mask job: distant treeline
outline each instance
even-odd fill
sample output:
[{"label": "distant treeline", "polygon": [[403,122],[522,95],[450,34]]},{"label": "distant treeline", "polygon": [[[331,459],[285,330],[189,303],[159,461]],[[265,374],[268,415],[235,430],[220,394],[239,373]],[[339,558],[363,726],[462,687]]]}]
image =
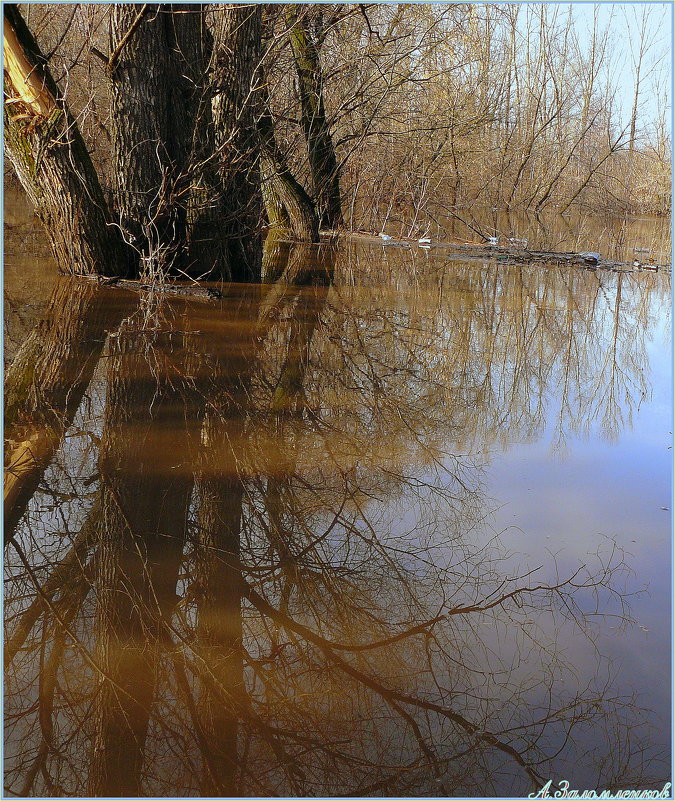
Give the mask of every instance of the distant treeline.
[{"label": "distant treeline", "polygon": [[[614,14],[554,4],[272,4],[264,5],[257,35],[261,41],[251,84],[237,90],[253,106],[258,144],[242,155],[254,162],[265,203],[265,223],[293,228],[315,239],[316,226],[376,230],[392,225],[403,232],[422,233],[440,220],[475,207],[531,210],[581,208],[595,213],[668,215],[671,195],[671,146],[667,92],[667,46],[658,39],[657,8],[621,9]],[[115,185],[111,139],[109,18],[116,4],[36,5],[20,6],[81,131],[105,189]],[[204,35],[219,43],[218,19],[227,5],[191,4],[181,13],[201,16]],[[630,104],[618,94],[629,80],[632,86]],[[152,6],[169,17],[179,6]],[[208,69],[217,74],[217,60]]]}]

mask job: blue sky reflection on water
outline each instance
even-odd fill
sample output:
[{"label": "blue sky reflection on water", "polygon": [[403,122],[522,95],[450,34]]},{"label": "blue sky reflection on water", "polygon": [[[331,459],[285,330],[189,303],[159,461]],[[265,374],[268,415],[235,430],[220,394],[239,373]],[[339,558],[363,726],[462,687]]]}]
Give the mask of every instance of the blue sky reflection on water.
[{"label": "blue sky reflection on water", "polygon": [[[535,576],[570,575],[580,563],[593,562],[598,549],[607,555],[613,541],[625,551],[625,560],[631,572],[625,585],[629,592],[645,590],[630,600],[630,613],[635,622],[624,629],[612,618],[598,618],[592,641],[617,677],[617,689],[629,693],[636,690],[639,703],[660,716],[653,718],[665,750],[670,746],[671,690],[672,464],[672,391],[673,381],[669,314],[663,313],[645,346],[648,357],[647,378],[652,392],[633,413],[632,422],[620,431],[615,442],[602,437],[596,426],[585,436],[566,433],[564,454],[552,447],[557,436],[550,418],[545,432],[533,442],[511,444],[503,450],[490,450],[485,481],[497,508],[489,529],[500,532],[500,544],[510,552],[509,565],[520,571],[541,566]],[[596,669],[597,658],[585,638],[579,634],[565,640],[566,658],[581,675]]]}]

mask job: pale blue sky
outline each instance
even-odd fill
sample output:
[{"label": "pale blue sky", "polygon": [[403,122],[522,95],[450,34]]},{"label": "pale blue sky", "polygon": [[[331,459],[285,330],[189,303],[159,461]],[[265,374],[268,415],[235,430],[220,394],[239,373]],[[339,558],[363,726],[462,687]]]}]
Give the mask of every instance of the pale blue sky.
[{"label": "pale blue sky", "polygon": [[595,7],[599,10],[598,20],[601,26],[609,27],[612,39],[612,53],[613,69],[618,90],[617,97],[624,123],[628,124],[632,107],[635,83],[634,61],[639,51],[642,13],[647,13],[646,35],[650,45],[644,58],[641,91],[640,111],[643,123],[648,125],[656,120],[665,112],[665,121],[670,129],[672,98],[673,31],[672,26],[673,6],[672,2],[579,2],[573,4],[580,34],[590,35]]}]

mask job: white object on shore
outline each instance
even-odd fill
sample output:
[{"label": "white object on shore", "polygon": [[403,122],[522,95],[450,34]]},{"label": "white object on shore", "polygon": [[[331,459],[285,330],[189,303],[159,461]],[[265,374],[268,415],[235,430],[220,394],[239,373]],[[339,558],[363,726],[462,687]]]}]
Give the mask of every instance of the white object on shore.
[{"label": "white object on shore", "polygon": [[497,246],[499,241],[499,237],[488,237],[487,240],[489,246]]},{"label": "white object on shore", "polygon": [[391,236],[384,233],[380,233],[379,236],[383,241],[389,241],[393,238]]},{"label": "white object on shore", "polygon": [[525,249],[528,247],[528,238],[510,238],[507,240],[509,245],[513,247],[517,247]]},{"label": "white object on shore", "polygon": [[420,238],[418,241],[419,244],[424,244],[428,245],[431,244],[431,238]]}]

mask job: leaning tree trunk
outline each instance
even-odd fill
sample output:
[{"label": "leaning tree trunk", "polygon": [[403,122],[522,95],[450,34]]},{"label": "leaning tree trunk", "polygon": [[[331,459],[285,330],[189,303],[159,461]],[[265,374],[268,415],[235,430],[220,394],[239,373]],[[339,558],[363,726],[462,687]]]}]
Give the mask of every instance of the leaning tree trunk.
[{"label": "leaning tree trunk", "polygon": [[4,4],[4,23],[5,151],[48,234],[51,246],[60,269],[66,273],[117,275],[124,274],[124,246],[118,230],[112,225],[99,181],[78,127],[47,68],[45,60],[15,4]]},{"label": "leaning tree trunk", "polygon": [[263,194],[268,220],[272,227],[291,230],[297,239],[313,242],[319,242],[319,223],[314,203],[290,171],[286,158],[276,142],[273,119],[269,109],[268,88],[265,83],[261,89],[263,104],[262,112],[258,120],[258,130],[261,142],[261,174]]},{"label": "leaning tree trunk", "polygon": [[297,71],[301,108],[302,125],[307,145],[311,172],[314,198],[316,203],[321,227],[332,229],[338,227],[342,221],[339,173],[335,151],[326,116],[323,97],[323,79],[318,49],[309,28],[306,10],[294,5],[289,6],[287,18],[290,30],[290,39]]},{"label": "leaning tree trunk", "polygon": [[190,159],[209,55],[202,38],[203,9],[201,5],[180,5],[113,3],[110,18],[110,45],[111,127],[116,204],[120,227],[133,249],[132,269],[151,276],[184,269],[187,210],[192,167]]}]

